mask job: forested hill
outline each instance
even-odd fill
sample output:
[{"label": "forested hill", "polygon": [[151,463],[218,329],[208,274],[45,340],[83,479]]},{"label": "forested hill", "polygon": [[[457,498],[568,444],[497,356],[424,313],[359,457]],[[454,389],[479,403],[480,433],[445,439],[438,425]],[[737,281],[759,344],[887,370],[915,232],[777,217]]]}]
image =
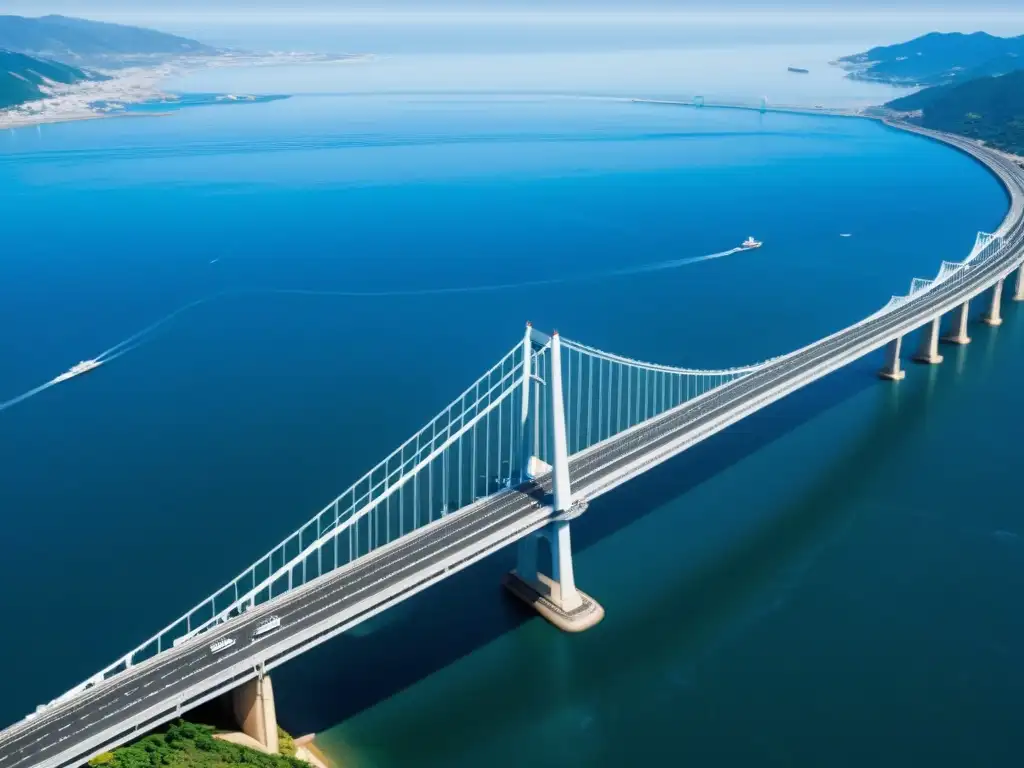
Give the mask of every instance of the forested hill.
[{"label": "forested hill", "polygon": [[855,78],[896,84],[917,85],[938,85],[964,81],[984,76],[999,75],[1024,68],[1024,36],[1005,38],[982,32],[970,33],[931,33],[904,43],[873,48],[865,52],[840,58],[838,63],[850,70],[850,76]]},{"label": "forested hill", "polygon": [[53,61],[49,61],[10,51],[0,50],[0,110],[29,101],[41,98],[45,95],[40,88],[46,86],[47,80],[64,84],[68,84],[88,79],[90,74],[80,69]]},{"label": "forested hill", "polygon": [[958,84],[930,88],[886,104],[887,108],[901,112],[921,112],[914,119],[926,127],[956,133],[983,140],[992,145],[1024,156],[1024,69],[997,77],[985,77]]},{"label": "forested hill", "polygon": [[33,18],[0,14],[0,48],[56,60],[73,65],[112,66],[141,63],[185,55],[213,55],[217,50],[191,39],[142,28],[55,15]]}]

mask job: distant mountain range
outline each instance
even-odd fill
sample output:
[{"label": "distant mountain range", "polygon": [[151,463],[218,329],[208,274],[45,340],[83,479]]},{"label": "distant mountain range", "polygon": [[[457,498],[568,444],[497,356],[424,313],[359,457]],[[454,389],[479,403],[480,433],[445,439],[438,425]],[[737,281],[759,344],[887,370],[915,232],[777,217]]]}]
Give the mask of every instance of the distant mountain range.
[{"label": "distant mountain range", "polygon": [[848,69],[852,78],[902,85],[942,85],[987,76],[997,76],[1024,68],[1024,36],[1004,38],[980,32],[970,34],[954,33],[931,33],[904,43],[873,48],[865,52],[841,58],[838,63]]},{"label": "distant mountain range", "polygon": [[0,49],[51,59],[76,66],[116,67],[148,63],[188,55],[212,55],[218,53],[216,49],[193,40],[148,29],[54,15],[35,18],[8,15],[0,17]]},{"label": "distant mountain range", "polygon": [[929,88],[908,96],[892,101],[885,105],[888,109],[900,112],[911,113],[910,118],[926,127],[955,133],[982,140],[1001,149],[1024,155],[1024,68],[998,77],[983,77],[966,82]]},{"label": "distant mountain range", "polygon": [[58,62],[45,60],[14,52],[0,50],[0,110],[46,96],[43,90],[47,85],[48,80],[56,83],[69,84],[96,77],[96,75]]}]

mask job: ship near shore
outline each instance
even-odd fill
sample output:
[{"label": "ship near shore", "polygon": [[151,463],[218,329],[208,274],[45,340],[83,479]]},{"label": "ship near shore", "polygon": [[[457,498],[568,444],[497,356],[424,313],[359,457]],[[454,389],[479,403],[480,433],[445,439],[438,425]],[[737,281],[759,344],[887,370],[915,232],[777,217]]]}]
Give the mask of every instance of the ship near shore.
[{"label": "ship near shore", "polygon": [[102,361],[93,359],[91,360],[84,360],[73,366],[67,371],[54,378],[51,383],[55,384],[62,382],[93,370],[101,365]]},{"label": "ship near shore", "polygon": [[808,69],[791,66],[787,68],[789,72],[805,74],[809,73]]}]

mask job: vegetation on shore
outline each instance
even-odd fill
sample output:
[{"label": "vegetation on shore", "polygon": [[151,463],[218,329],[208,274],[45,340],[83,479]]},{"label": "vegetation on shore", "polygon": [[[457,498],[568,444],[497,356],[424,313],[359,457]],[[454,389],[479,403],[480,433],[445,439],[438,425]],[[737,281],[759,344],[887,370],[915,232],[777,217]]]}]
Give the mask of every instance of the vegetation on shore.
[{"label": "vegetation on shore", "polygon": [[178,720],[163,732],[148,735],[130,745],[97,756],[89,762],[90,766],[108,768],[235,768],[248,765],[253,768],[310,768],[309,764],[295,758],[295,746],[290,736],[281,731],[281,755],[269,755],[262,752],[213,738],[215,728]]},{"label": "vegetation on shore", "polygon": [[1024,155],[1024,69],[998,77],[985,77],[953,85],[933,87],[886,104],[887,109],[911,114],[911,119],[925,127],[955,133],[984,141],[990,145],[1006,151]]},{"label": "vegetation on shore", "polygon": [[37,17],[24,17],[12,15],[0,15],[0,48],[66,63],[75,66],[90,66],[117,67],[131,65],[145,65],[185,55],[214,55],[217,50],[194,40],[149,29],[56,15]]},{"label": "vegetation on shore", "polygon": [[850,70],[851,78],[901,85],[938,85],[968,81],[981,77],[1001,75],[1024,68],[1024,36],[1005,38],[982,32],[968,34],[933,32],[903,43],[876,47],[862,53],[840,58],[837,63]]},{"label": "vegetation on shore", "polygon": [[95,76],[75,67],[10,51],[0,49],[0,109],[45,97],[44,89],[51,83],[70,84],[91,78]]}]

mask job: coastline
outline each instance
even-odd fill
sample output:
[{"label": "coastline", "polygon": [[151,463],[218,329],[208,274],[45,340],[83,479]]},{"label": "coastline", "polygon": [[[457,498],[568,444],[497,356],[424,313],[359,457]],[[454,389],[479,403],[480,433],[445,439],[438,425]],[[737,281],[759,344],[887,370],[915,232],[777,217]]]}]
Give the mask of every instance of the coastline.
[{"label": "coastline", "polygon": [[[795,105],[758,106],[747,103],[730,103],[726,102],[700,103],[689,101],[681,101],[640,98],[630,98],[631,102],[660,105],[715,109],[728,109],[834,117],[855,118],[879,121],[894,128],[911,132],[923,127],[902,120],[894,119],[892,115],[886,113],[882,107],[858,107],[854,108],[832,107],[814,107]],[[950,134],[968,141],[1024,167],[1024,155],[1015,154],[991,145],[982,140],[973,139],[959,134]]]},{"label": "coastline", "polygon": [[128,116],[137,117],[168,116],[172,111],[132,112],[130,106],[165,101],[173,104],[178,97],[163,90],[161,85],[167,78],[206,68],[319,63],[349,63],[371,59],[373,55],[353,54],[331,55],[295,53],[243,54],[229,52],[214,56],[188,58],[147,66],[138,66],[113,70],[95,70],[110,79],[89,80],[67,85],[55,83],[48,87],[45,98],[25,102],[0,111],[0,129],[11,130],[45,124]]},{"label": "coastline", "polygon": [[125,105],[142,103],[160,98],[163,94],[158,84],[174,71],[169,64],[151,67],[135,67],[117,71],[107,71],[100,73],[109,76],[108,80],[90,80],[68,85],[54,85],[49,88],[47,97],[23,103],[0,112],[0,128],[12,129],[48,123],[90,119],[117,116],[128,113]]},{"label": "coastline", "polygon": [[318,768],[331,768],[332,764],[325,752],[316,744],[316,734],[309,734],[309,735],[296,738],[295,743],[298,750],[303,750],[308,754],[300,758]]}]

